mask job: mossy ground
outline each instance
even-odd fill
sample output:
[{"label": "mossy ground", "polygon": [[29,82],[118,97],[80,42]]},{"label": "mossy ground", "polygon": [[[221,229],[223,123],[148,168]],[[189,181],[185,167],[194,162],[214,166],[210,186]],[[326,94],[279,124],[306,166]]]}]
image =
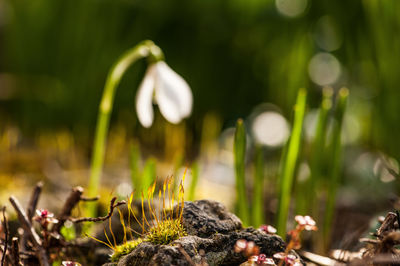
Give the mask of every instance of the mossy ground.
[{"label": "mossy ground", "polygon": [[[118,261],[122,256],[132,252],[141,242],[149,242],[158,245],[166,245],[179,238],[187,235],[186,231],[181,222],[182,218],[184,203],[184,191],[183,186],[184,176],[179,186],[179,192],[177,202],[174,195],[172,183],[172,177],[166,179],[163,184],[162,189],[159,190],[159,200],[161,208],[158,213],[158,215],[154,203],[154,194],[156,183],[155,181],[148,189],[147,194],[147,202],[145,205],[144,195],[142,192],[141,205],[142,219],[138,219],[136,211],[132,208],[133,196],[133,192],[127,200],[128,214],[128,225],[125,224],[123,215],[121,211],[119,211],[120,217],[120,221],[124,229],[124,243],[117,246],[113,245],[106,234],[108,243],[100,241],[115,251],[111,257],[112,261]],[[131,217],[139,224],[142,229],[142,233],[135,232],[143,236],[135,240],[127,241],[127,232],[129,232],[130,239],[133,239],[132,231],[130,224],[132,220]],[[174,213],[173,209],[175,201],[179,204],[178,211]],[[146,204],[148,207],[150,219],[146,218],[145,209]],[[109,225],[113,238],[114,238],[111,225],[111,220],[109,220]]]},{"label": "mossy ground", "polygon": [[166,245],[179,238],[187,235],[187,234],[179,219],[167,219],[169,220],[162,221],[153,227],[149,229],[148,233],[144,237],[129,241],[115,247],[113,255],[111,256],[111,260],[115,262],[119,260],[123,256],[128,254],[134,250],[140,243],[145,242],[150,242],[157,245]]},{"label": "mossy ground", "polygon": [[143,242],[143,238],[139,238],[134,240],[128,241],[120,245],[116,246],[115,245],[114,252],[111,257],[111,261],[115,262],[120,260],[119,259],[123,256],[126,255],[133,251],[136,247],[138,245]]},{"label": "mossy ground", "polygon": [[173,241],[187,235],[187,234],[181,223],[182,222],[178,219],[169,220],[166,220],[161,222],[156,226],[151,228],[146,236],[146,241],[148,241],[154,244],[159,244],[164,245],[168,244]]}]

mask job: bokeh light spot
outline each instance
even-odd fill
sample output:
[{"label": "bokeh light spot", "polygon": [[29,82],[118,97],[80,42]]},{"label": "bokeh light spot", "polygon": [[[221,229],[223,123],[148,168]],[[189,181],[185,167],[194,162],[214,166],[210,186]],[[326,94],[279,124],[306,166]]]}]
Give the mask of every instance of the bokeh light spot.
[{"label": "bokeh light spot", "polygon": [[330,52],[339,49],[343,42],[342,35],[334,20],[331,16],[326,15],[320,18],[317,23],[315,27],[314,36],[315,41],[320,48],[326,51]]},{"label": "bokeh light spot", "polygon": [[339,61],[332,54],[326,53],[319,53],[315,55],[310,61],[308,69],[311,80],[315,83],[321,86],[325,86],[334,84],[340,76],[341,72],[341,66]]},{"label": "bokeh light spot", "polygon": [[302,14],[306,9],[308,2],[307,0],[276,0],[275,2],[277,10],[283,15],[290,17],[296,17]]},{"label": "bokeh light spot", "polygon": [[381,157],[376,160],[373,167],[373,171],[375,176],[379,177],[382,182],[386,183],[391,182],[395,180],[395,173],[399,173],[399,165],[397,161],[393,158],[381,156]]},{"label": "bokeh light spot", "polygon": [[263,145],[274,147],[283,145],[287,139],[289,135],[289,127],[287,122],[285,118],[280,114],[276,112],[268,111],[260,114],[253,120],[252,129],[255,138],[257,142]]}]

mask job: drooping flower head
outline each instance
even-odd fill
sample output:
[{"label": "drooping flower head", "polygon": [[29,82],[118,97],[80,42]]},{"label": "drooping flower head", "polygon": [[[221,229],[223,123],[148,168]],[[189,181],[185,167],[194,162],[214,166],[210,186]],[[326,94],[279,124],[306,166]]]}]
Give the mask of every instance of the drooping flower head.
[{"label": "drooping flower head", "polygon": [[193,98],[190,87],[184,79],[174,71],[163,61],[158,61],[149,66],[142,82],[139,87],[136,99],[136,110],[140,123],[145,127],[150,127],[154,121],[153,101],[158,104],[161,114],[171,123],[176,124],[191,114]]}]

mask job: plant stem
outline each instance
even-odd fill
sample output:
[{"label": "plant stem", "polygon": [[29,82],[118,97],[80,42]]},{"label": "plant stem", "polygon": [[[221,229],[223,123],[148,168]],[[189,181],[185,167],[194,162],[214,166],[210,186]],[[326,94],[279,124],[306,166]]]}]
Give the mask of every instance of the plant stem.
[{"label": "plant stem", "polygon": [[252,224],[255,227],[259,227],[264,221],[263,200],[264,178],[264,163],[263,150],[261,146],[256,146],[255,163],[255,171],[253,189]]},{"label": "plant stem", "polygon": [[246,136],[245,127],[242,119],[238,119],[236,126],[234,141],[234,161],[235,165],[236,187],[237,196],[238,214],[239,218],[241,218],[244,225],[249,225],[249,219],[247,201],[245,181],[245,162],[246,140]]},{"label": "plant stem", "polygon": [[324,245],[326,250],[330,241],[331,230],[333,217],[334,217],[337,188],[339,184],[340,180],[341,162],[341,153],[342,149],[341,142],[341,134],[344,114],[349,93],[348,88],[343,88],[339,90],[337,104],[336,108],[334,125],[333,129],[331,146],[332,156],[332,162],[330,172],[331,173],[328,187],[329,187],[327,198],[326,208],[324,222]]},{"label": "plant stem", "polygon": [[191,184],[190,184],[188,200],[191,201],[193,201],[195,198],[195,194],[198,181],[199,173],[199,164],[196,162],[192,164],[192,175]]},{"label": "plant stem", "polygon": [[[139,59],[150,56],[152,60],[156,61],[163,59],[163,54],[159,47],[152,42],[147,40],[140,43],[123,54],[110,69],[105,85],[101,102],[99,108],[97,123],[96,127],[94,144],[91,165],[91,170],[88,188],[88,196],[91,197],[97,196],[103,167],[107,133],[108,133],[109,123],[112,110],[115,92],[124,74],[129,67]],[[87,210],[89,216],[94,216],[95,214],[96,202],[88,203]]]},{"label": "plant stem", "polygon": [[286,224],[288,216],[292,187],[295,171],[297,161],[301,143],[301,138],[303,122],[306,107],[306,103],[307,93],[305,89],[300,89],[297,97],[296,104],[294,108],[294,121],[293,128],[288,144],[286,155],[284,159],[284,166],[282,169],[282,173],[280,185],[279,205],[277,223],[277,234],[284,237],[286,233]]}]

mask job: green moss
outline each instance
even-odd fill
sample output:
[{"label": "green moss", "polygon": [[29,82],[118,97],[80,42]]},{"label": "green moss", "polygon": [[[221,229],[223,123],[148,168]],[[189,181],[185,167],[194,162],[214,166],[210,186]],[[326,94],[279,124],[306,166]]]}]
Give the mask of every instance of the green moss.
[{"label": "green moss", "polygon": [[136,247],[138,245],[143,242],[143,238],[139,238],[134,240],[128,241],[126,243],[119,245],[115,247],[114,252],[111,257],[111,260],[114,262],[118,261],[121,257],[128,254],[133,251]]},{"label": "green moss", "polygon": [[161,221],[159,224],[151,228],[150,229],[146,236],[145,241],[148,241],[154,244],[157,244],[166,245],[175,240],[179,239],[179,238],[187,235],[187,234],[179,219],[175,219],[171,220],[167,220]]},{"label": "green moss", "polygon": [[[148,189],[147,202],[145,205],[144,193],[142,193],[141,201],[142,217],[138,218],[136,212],[132,209],[133,193],[130,196],[127,201],[129,215],[127,225],[125,224],[122,212],[119,211],[121,224],[124,229],[124,243],[117,246],[113,245],[106,234],[108,243],[97,239],[96,240],[106,245],[115,251],[114,252],[110,259],[114,262],[118,261],[121,257],[130,253],[142,242],[149,242],[156,245],[166,245],[179,238],[187,235],[187,234],[181,222],[182,218],[184,203],[184,198],[183,179],[179,186],[178,198],[176,199],[174,195],[172,183],[173,179],[168,177],[164,182],[162,189],[159,190],[159,196],[161,208],[157,211],[153,204],[154,194],[156,183],[155,181]],[[126,229],[131,227],[131,214],[135,221],[139,224],[143,231],[142,238],[130,241],[126,241],[127,237],[127,232],[129,232],[131,240],[133,237],[132,232]],[[174,211],[174,202],[178,202],[178,211]],[[149,212],[150,217],[146,217],[145,212]],[[148,205],[148,211],[145,211],[145,206],[147,207]],[[147,229],[152,223],[153,225],[151,228]],[[110,224],[109,225],[111,230],[111,221],[109,220]]]},{"label": "green moss", "polygon": [[173,241],[179,239],[180,237],[187,236],[187,234],[179,219],[170,220],[161,221],[153,227],[149,229],[144,239],[140,238],[134,240],[128,241],[126,243],[119,245],[114,248],[114,252],[111,257],[111,261],[116,262],[123,256],[128,254],[134,250],[140,243],[145,242],[149,242],[155,244],[167,245]]}]

